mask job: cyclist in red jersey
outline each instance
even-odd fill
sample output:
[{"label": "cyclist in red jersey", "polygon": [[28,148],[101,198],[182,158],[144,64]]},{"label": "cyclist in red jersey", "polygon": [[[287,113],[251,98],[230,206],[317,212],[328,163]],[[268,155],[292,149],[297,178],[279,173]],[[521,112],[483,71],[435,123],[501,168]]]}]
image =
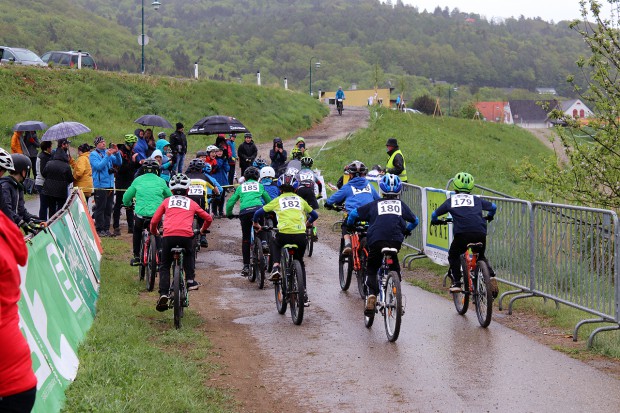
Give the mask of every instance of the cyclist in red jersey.
[{"label": "cyclist in red jersey", "polygon": [[193,226],[194,215],[196,215],[205,220],[199,232],[204,235],[212,222],[212,216],[187,196],[191,181],[186,174],[176,174],[170,180],[169,186],[173,196],[166,198],[157,209],[151,221],[150,232],[156,234],[158,225],[165,214],[162,243],[159,290],[160,297],[155,308],[159,311],[165,311],[168,307],[170,284],[170,269],[173,258],[171,250],[177,246],[184,248],[186,252],[183,261],[188,290],[197,290],[201,284],[195,281],[193,242],[194,237]]}]

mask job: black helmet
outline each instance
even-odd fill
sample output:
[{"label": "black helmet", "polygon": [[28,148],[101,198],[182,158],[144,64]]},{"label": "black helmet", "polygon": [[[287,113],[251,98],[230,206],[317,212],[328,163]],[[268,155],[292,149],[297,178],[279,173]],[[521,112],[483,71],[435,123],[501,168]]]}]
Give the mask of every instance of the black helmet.
[{"label": "black helmet", "polygon": [[260,172],[256,167],[250,166],[244,171],[244,175],[243,175],[246,180],[250,180],[250,179],[254,180],[258,180],[260,176]]},{"label": "black helmet", "polygon": [[152,159],[147,159],[142,163],[142,168],[144,173],[152,173],[158,175],[160,174],[160,166],[158,162],[156,160]]},{"label": "black helmet", "polygon": [[302,167],[307,168],[312,168],[313,164],[313,158],[306,156],[301,158],[301,163]]},{"label": "black helmet", "polygon": [[356,160],[347,166],[347,171],[350,175],[357,176],[365,176],[368,171],[366,166],[360,161]]},{"label": "black helmet", "polygon": [[13,161],[14,171],[15,173],[19,174],[23,171],[29,172],[32,167],[31,160],[26,155],[20,154],[12,154],[11,157]]},{"label": "black helmet", "polygon": [[205,166],[205,162],[201,159],[199,158],[195,158],[190,161],[188,168],[189,171],[194,172],[201,172]]}]

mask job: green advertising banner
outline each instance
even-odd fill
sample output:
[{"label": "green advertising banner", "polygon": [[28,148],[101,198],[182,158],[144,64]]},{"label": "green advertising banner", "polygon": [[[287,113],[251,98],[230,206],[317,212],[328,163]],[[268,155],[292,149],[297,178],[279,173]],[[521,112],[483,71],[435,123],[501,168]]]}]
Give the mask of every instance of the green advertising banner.
[{"label": "green advertising banner", "polygon": [[424,232],[425,236],[424,243],[424,253],[434,262],[441,265],[448,265],[448,251],[451,240],[451,235],[449,232],[449,226],[445,225],[430,226],[432,212],[436,209],[450,196],[448,191],[432,188],[424,188],[423,195],[423,206],[427,209],[424,211],[426,227]]},{"label": "green advertising banner", "polygon": [[90,216],[80,198],[76,196],[73,200],[69,207],[69,213],[74,220],[76,233],[79,238],[80,243],[88,256],[97,281],[100,280],[100,265],[102,253],[102,250],[95,235],[94,225]]}]

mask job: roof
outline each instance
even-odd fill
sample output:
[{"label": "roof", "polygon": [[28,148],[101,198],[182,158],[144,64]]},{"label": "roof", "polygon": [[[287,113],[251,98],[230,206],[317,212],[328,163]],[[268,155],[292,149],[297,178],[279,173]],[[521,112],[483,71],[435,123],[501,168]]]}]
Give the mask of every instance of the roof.
[{"label": "roof", "polygon": [[503,121],[503,117],[504,109],[508,102],[498,101],[491,101],[489,102],[477,102],[475,105],[480,114],[480,117],[485,119],[491,121],[495,122],[498,117],[502,123]]},{"label": "roof", "polygon": [[[511,100],[509,102],[511,110],[515,123],[523,122],[532,123],[545,123],[548,119],[548,113],[559,104],[557,100],[546,100],[542,101],[530,100]],[[546,102],[549,106],[548,110],[543,109],[542,104]]]}]

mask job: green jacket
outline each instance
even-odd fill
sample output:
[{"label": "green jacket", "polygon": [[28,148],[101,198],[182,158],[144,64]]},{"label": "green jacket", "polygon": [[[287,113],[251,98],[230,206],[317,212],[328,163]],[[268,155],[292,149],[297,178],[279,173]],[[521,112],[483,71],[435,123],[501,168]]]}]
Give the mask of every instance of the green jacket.
[{"label": "green jacket", "polygon": [[157,209],[166,197],[173,196],[165,181],[160,177],[152,173],[145,173],[134,180],[130,187],[127,190],[123,197],[123,206],[131,206],[134,196],[136,200],[134,211],[137,215],[144,217],[152,217]]},{"label": "green jacket", "polygon": [[226,213],[229,217],[232,214],[233,208],[236,202],[240,199],[240,213],[243,213],[246,208],[259,207],[270,202],[271,198],[264,188],[262,184],[254,180],[248,180],[237,187],[234,193],[227,202],[226,207]]}]

